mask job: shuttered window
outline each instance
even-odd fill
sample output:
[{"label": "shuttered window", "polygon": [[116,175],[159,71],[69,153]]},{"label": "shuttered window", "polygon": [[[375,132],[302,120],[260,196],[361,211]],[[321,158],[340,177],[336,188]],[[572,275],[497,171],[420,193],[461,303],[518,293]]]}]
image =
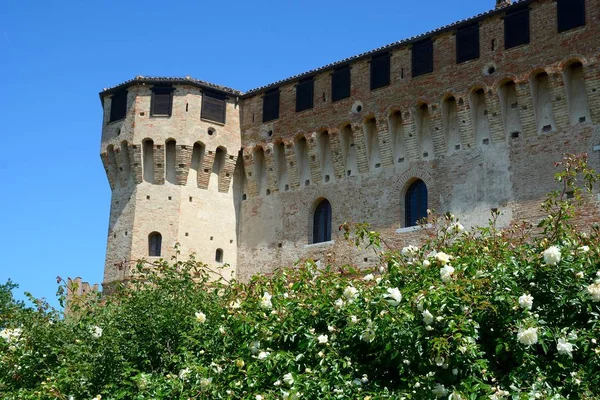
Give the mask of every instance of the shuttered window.
[{"label": "shuttered window", "polygon": [[518,46],[530,43],[530,22],[529,7],[524,7],[507,13],[504,19],[505,39],[505,49],[509,49]]},{"label": "shuttered window", "polygon": [[558,32],[563,32],[582,26],[586,24],[585,0],[557,0],[557,14]]},{"label": "shuttered window", "polygon": [[416,77],[433,72],[433,42],[431,38],[415,43],[412,48],[412,78]]},{"label": "shuttered window", "polygon": [[174,89],[171,87],[152,87],[151,112],[151,116],[171,116],[172,106],[172,94]]},{"label": "shuttered window", "polygon": [[226,96],[220,94],[215,92],[208,91],[204,91],[202,96],[201,115],[201,119],[204,119],[225,124],[226,120]]},{"label": "shuttered window", "polygon": [[314,80],[311,76],[311,78],[307,78],[300,81],[298,83],[296,86],[296,110],[297,112],[313,108],[314,90]]},{"label": "shuttered window", "polygon": [[280,98],[279,88],[277,88],[266,91],[263,97],[263,122],[266,122],[280,118],[279,117],[279,96]]},{"label": "shuttered window", "polygon": [[411,184],[407,191],[405,198],[405,227],[412,227],[417,225],[418,221],[426,217],[427,216],[428,198],[427,188],[425,184],[422,180],[417,180]]},{"label": "shuttered window", "polygon": [[125,118],[126,114],[127,106],[127,91],[123,90],[116,93],[112,96],[111,101],[110,117],[109,122],[116,121]]},{"label": "shuttered window", "polygon": [[373,56],[370,62],[370,86],[371,90],[372,90],[390,85],[390,53],[386,53],[377,56]]},{"label": "shuttered window", "polygon": [[317,206],[314,213],[313,222],[313,243],[319,243],[326,242],[331,240],[331,221],[332,215],[330,202],[324,198]]},{"label": "shuttered window", "polygon": [[457,63],[462,63],[471,60],[478,59],[480,55],[479,25],[475,24],[458,30],[456,36],[456,51]]},{"label": "shuttered window", "polygon": [[351,82],[350,67],[351,66],[347,65],[342,67],[336,68],[332,74],[332,102],[334,102],[346,98],[350,97],[351,89]]}]

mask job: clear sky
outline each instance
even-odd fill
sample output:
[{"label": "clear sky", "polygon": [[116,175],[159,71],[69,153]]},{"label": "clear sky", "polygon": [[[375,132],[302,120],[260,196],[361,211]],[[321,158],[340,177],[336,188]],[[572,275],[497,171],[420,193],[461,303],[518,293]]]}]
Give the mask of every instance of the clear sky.
[{"label": "clear sky", "polygon": [[349,0],[256,1],[146,0],[0,0],[0,138],[0,283],[10,279],[19,284],[18,294],[28,291],[37,297],[45,297],[55,305],[56,277],[80,277],[90,282],[102,282],[110,200],[110,190],[99,156],[102,111],[98,91],[139,75],[152,76],[189,76],[245,91],[472,16],[495,7],[494,0],[365,1]]}]

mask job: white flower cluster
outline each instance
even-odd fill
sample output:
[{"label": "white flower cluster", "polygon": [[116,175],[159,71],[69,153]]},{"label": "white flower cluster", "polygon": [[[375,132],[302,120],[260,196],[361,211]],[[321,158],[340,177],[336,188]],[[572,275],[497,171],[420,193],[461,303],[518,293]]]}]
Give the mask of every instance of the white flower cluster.
[{"label": "white flower cluster", "polygon": [[590,284],[587,288],[587,290],[590,294],[592,298],[592,301],[596,302],[600,302],[600,272],[599,270],[596,274],[597,278],[594,283]]},{"label": "white flower cluster", "polygon": [[264,309],[270,309],[272,308],[272,304],[271,300],[272,296],[267,292],[264,292],[260,302],[260,307]]},{"label": "white flower cluster", "polygon": [[202,312],[196,312],[195,315],[197,322],[202,323],[202,324],[206,322],[206,315]]},{"label": "white flower cluster", "polygon": [[97,326],[94,326],[90,328],[91,334],[93,338],[97,339],[101,337],[103,333],[103,329],[101,327]]},{"label": "white flower cluster", "polygon": [[448,264],[446,265],[440,269],[440,276],[442,281],[446,283],[452,280],[452,276],[455,271],[454,267],[452,267],[452,266]]},{"label": "white flower cluster", "polygon": [[356,288],[352,286],[349,286],[344,289],[343,296],[348,300],[346,301],[351,302],[357,298],[358,298],[359,294],[357,289]]},{"label": "white flower cluster", "polygon": [[547,265],[552,266],[556,265],[560,262],[561,258],[561,254],[560,249],[556,246],[551,246],[543,252],[543,254],[544,260]]},{"label": "white flower cluster", "polygon": [[557,346],[557,350],[559,354],[562,354],[567,355],[572,358],[572,354],[574,347],[574,345],[568,342],[566,338],[562,338],[558,340]]},{"label": "white flower cluster", "polygon": [[399,305],[402,299],[402,295],[399,289],[397,288],[389,288],[388,287],[387,292],[388,293],[383,296],[387,299],[386,301],[391,305],[395,307]]},{"label": "white flower cluster", "polygon": [[533,296],[532,296],[528,294],[525,294],[520,297],[519,297],[518,301],[521,308],[529,310],[531,310],[533,305]]},{"label": "white flower cluster", "polygon": [[10,328],[6,328],[1,331],[0,332],[0,337],[4,340],[9,344],[13,344],[17,342],[18,342],[21,337],[22,331],[20,328],[8,329]]},{"label": "white flower cluster", "polygon": [[402,256],[409,260],[410,261],[418,254],[419,248],[413,245],[409,245],[409,246],[404,247],[401,251]]},{"label": "white flower cluster", "polygon": [[537,343],[538,341],[538,333],[537,335],[538,328],[535,328],[531,327],[524,330],[520,329],[517,336],[519,342],[527,346],[531,346]]}]

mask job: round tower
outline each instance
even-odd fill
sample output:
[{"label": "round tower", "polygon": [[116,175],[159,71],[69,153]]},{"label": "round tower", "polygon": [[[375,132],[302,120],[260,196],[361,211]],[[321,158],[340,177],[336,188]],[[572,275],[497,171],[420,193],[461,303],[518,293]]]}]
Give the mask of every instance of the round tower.
[{"label": "round tower", "polygon": [[104,111],[101,147],[101,156],[112,192],[105,268],[103,284],[106,288],[116,281],[126,279],[135,260],[142,258],[152,261],[162,258],[171,260],[178,242],[182,260],[193,253],[198,260],[215,267],[230,265],[221,272],[228,279],[235,273],[237,257],[237,217],[241,193],[240,180],[235,176],[239,150],[241,146],[238,100],[240,92],[189,78],[137,78],[99,93]]}]

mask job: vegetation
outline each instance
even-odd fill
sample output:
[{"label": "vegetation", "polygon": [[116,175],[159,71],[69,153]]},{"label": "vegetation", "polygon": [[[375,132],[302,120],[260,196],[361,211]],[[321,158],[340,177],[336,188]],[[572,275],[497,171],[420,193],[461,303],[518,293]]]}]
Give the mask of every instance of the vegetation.
[{"label": "vegetation", "polygon": [[[31,308],[13,299],[14,284],[0,285],[0,398],[5,399],[394,399],[526,399],[599,398],[600,376],[600,232],[596,227],[580,233],[571,223],[579,202],[586,196],[578,187],[578,177],[588,191],[598,176],[586,166],[585,157],[566,156],[556,177],[564,186],[542,204],[548,215],[532,236],[530,226],[522,223],[503,229],[496,226],[496,213],[487,227],[466,231],[454,215],[430,216],[429,239],[422,247],[386,248],[379,234],[362,225],[344,226],[349,239],[378,251],[380,266],[368,271],[345,267],[341,271],[309,262],[296,267],[276,270],[272,276],[257,276],[247,283],[209,279],[207,267],[194,260],[138,264],[133,279],[109,296],[82,298],[71,304],[72,316],[67,318],[38,299]],[[565,198],[573,190],[575,199]]]}]

